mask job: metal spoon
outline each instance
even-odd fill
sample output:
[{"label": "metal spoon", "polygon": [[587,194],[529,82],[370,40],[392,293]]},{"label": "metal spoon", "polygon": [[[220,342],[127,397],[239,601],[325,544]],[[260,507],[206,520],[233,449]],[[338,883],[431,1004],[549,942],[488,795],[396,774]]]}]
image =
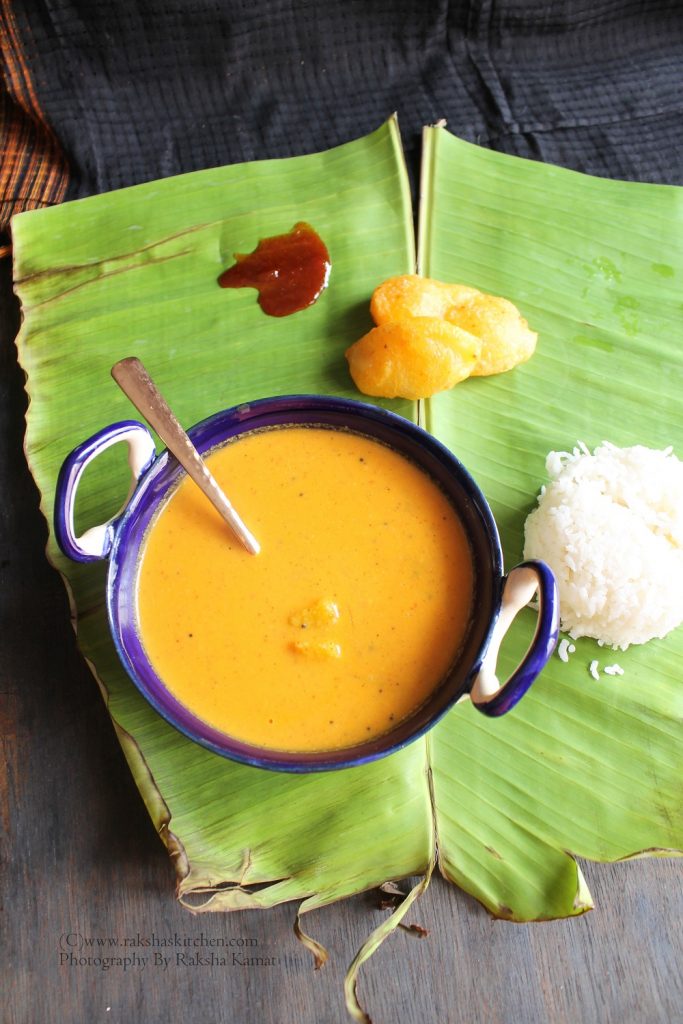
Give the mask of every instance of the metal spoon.
[{"label": "metal spoon", "polygon": [[260,550],[259,543],[245,525],[224,493],[138,358],[128,357],[116,363],[111,370],[112,377],[138,410],[157,433],[182,466],[211,502],[249,553],[258,554]]}]

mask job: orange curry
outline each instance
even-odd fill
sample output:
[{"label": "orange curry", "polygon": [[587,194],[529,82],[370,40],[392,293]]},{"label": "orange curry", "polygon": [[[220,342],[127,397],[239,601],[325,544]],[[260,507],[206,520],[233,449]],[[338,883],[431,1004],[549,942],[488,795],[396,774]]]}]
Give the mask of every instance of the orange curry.
[{"label": "orange curry", "polygon": [[262,546],[258,557],[247,554],[206,499],[188,479],[183,480],[156,516],[142,550],[137,597],[139,630],[150,660],[170,691],[198,717],[235,738],[270,749],[309,751],[343,748],[382,734],[421,706],[448,672],[467,633],[474,589],[471,550],[459,518],[440,488],[417,466],[384,444],[355,433],[321,427],[290,426],[256,431],[215,450],[207,459],[214,475]]}]

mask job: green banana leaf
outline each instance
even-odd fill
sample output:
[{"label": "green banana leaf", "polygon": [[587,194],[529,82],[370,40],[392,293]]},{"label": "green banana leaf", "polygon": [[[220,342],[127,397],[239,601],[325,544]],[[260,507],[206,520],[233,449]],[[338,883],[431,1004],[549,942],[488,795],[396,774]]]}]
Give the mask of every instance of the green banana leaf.
[{"label": "green banana leaf", "polygon": [[[683,260],[683,192],[681,188],[604,180],[487,151],[432,128],[425,130],[419,264],[424,275],[470,284],[513,299],[539,334],[538,350],[530,362],[500,376],[474,379],[426,402],[425,424],[471,468],[490,503],[499,526],[508,569],[522,558],[524,521],[545,478],[544,461],[549,449],[570,450],[580,439],[592,447],[606,438],[619,446],[639,443],[661,448],[671,445],[683,457],[683,357],[681,347]],[[554,657],[518,708],[501,723],[478,716],[471,705],[456,709],[431,735],[439,866],[444,874],[481,900],[495,915],[525,921],[585,911],[592,904],[578,866],[566,851],[594,861],[614,861],[645,851],[679,849],[683,830],[682,679],[683,629],[664,639],[618,652],[602,650],[593,640],[578,641],[568,664]],[[532,628],[530,611],[517,620],[501,665],[510,671],[522,655]],[[594,658],[602,665],[618,662],[625,676],[593,680],[587,669]]]},{"label": "green banana leaf", "polygon": [[[346,993],[350,1013],[364,1020],[354,988],[358,969],[428,884],[434,866],[502,918],[529,920],[576,915],[592,906],[573,854],[604,861],[682,847],[680,633],[618,655],[624,677],[591,679],[588,662],[609,657],[591,641],[579,641],[568,665],[554,658],[521,704],[505,718],[489,722],[462,701],[425,740],[367,767],[305,777],[279,775],[231,763],[193,744],[153,713],[119,666],[105,620],[105,564],[75,565],[61,556],[51,536],[47,553],[67,581],[78,618],[79,644],[97,676],[137,784],[177,868],[179,899],[196,910],[235,910],[299,900],[295,930],[321,963],[327,954],[301,927],[300,914],[386,881],[421,876],[404,901],[368,939],[348,970]],[[16,287],[25,320],[17,345],[28,379],[27,455],[50,522],[57,473],[67,451],[112,420],[130,417],[132,409],[108,377],[111,364],[126,355],[140,355],[186,426],[232,404],[270,394],[306,391],[355,396],[342,351],[369,327],[368,298],[381,279],[414,269],[415,259],[409,189],[395,120],[367,137],[322,154],[199,172],[20,216],[13,221]],[[680,316],[682,189],[598,180],[479,149],[436,129],[426,130],[418,265],[424,273],[511,297],[541,336],[532,361],[501,377],[471,380],[426,403],[387,402],[389,408],[422,422],[458,454],[479,481],[499,522],[508,568],[521,558],[523,523],[543,479],[547,450],[603,440],[683,448],[680,390],[683,362],[674,337]],[[313,307],[280,321],[262,315],[251,290],[223,292],[215,281],[232,257],[301,220],[309,221],[327,242],[333,266],[330,286]],[[86,472],[77,526],[90,526],[114,514],[128,486],[122,454],[111,451]],[[525,611],[503,647],[502,671],[511,670],[526,646],[534,617]]]}]

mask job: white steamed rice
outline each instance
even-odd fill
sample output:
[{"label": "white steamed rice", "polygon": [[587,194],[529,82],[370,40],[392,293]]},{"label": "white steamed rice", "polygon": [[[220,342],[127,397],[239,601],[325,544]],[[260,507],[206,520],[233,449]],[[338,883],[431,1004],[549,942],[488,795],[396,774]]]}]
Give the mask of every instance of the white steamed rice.
[{"label": "white steamed rice", "polygon": [[620,449],[604,441],[593,454],[582,444],[571,453],[550,452],[545,465],[552,482],[541,490],[537,507],[526,520],[524,558],[540,558],[549,564],[558,580],[562,627],[574,638],[588,636],[620,649],[665,635],[683,621],[683,465],[669,449],[659,452],[639,445]]}]

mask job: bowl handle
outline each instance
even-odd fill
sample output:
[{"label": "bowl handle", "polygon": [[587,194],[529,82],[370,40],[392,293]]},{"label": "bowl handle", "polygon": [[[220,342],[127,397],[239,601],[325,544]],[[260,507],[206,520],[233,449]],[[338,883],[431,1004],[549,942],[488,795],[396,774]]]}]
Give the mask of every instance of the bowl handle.
[{"label": "bowl handle", "polygon": [[[114,537],[114,524],[127,504],[142,474],[149,468],[155,457],[155,443],[149,430],[142,424],[132,419],[112,424],[95,434],[72,451],[65,459],[60,470],[56,488],[54,520],[55,534],[59,546],[65,555],[76,561],[87,562],[107,558],[112,546]],[[122,509],[111,520],[89,529],[78,538],[75,533],[74,514],[76,493],[83,473],[90,462],[107,449],[117,442],[127,442],[129,450],[128,460],[132,475],[131,488]]]},{"label": "bowl handle", "polygon": [[[555,578],[549,566],[539,560],[530,560],[520,564],[511,570],[505,581],[500,612],[479,672],[474,681],[471,691],[471,699],[477,709],[488,716],[499,716],[510,710],[521,698],[548,661],[556,646],[559,632],[559,597]],[[501,644],[518,612],[528,604],[538,591],[538,618],[534,636],[524,657],[507,681],[501,685],[496,674],[496,665]]]}]

